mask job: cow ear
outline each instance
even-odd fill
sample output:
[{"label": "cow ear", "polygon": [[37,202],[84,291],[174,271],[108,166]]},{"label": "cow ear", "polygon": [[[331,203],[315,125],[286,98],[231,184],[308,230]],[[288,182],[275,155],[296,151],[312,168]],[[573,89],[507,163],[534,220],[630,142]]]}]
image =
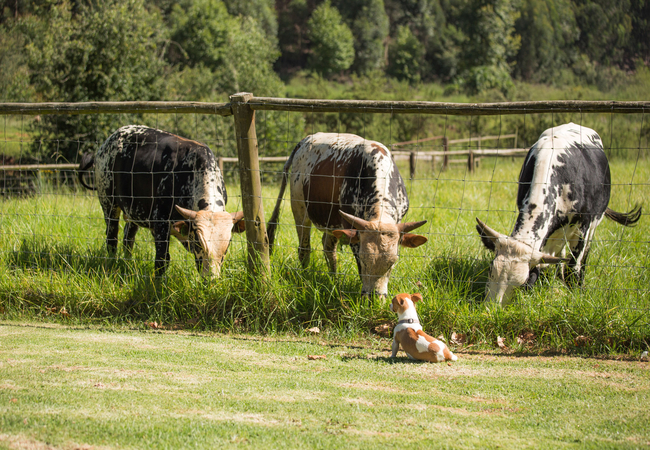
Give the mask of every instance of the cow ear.
[{"label": "cow ear", "polygon": [[332,233],[337,239],[347,238],[350,243],[359,243],[359,232],[355,229],[341,229],[339,230],[333,230]]},{"label": "cow ear", "polygon": [[189,221],[178,221],[173,224],[170,230],[171,234],[182,242],[187,240],[189,233]]},{"label": "cow ear", "polygon": [[245,226],[244,215],[242,211],[238,211],[240,212],[233,213],[231,214],[233,219],[233,227],[232,232],[239,233],[244,232],[245,230]]},{"label": "cow ear", "polygon": [[426,237],[419,235],[408,233],[402,235],[400,243],[401,246],[408,248],[415,248],[425,244],[428,240]]},{"label": "cow ear", "polygon": [[411,298],[414,303],[415,303],[422,300],[423,299],[422,294],[418,293],[415,293],[411,295]]}]

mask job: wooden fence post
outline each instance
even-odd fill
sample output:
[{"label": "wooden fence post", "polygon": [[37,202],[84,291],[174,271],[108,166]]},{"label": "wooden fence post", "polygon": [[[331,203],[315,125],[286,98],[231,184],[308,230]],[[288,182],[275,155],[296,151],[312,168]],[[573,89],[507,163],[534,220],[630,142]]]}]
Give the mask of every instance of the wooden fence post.
[{"label": "wooden fence post", "polygon": [[409,157],[410,178],[412,181],[415,177],[416,167],[416,153],[414,152],[410,152]]},{"label": "wooden fence post", "polygon": [[469,152],[468,156],[467,165],[469,172],[472,173],[474,172],[474,153],[472,149],[470,149]]},{"label": "wooden fence post", "polygon": [[217,159],[219,169],[222,175],[223,176],[224,176],[223,173],[224,169],[223,162],[223,157],[219,156]]},{"label": "wooden fence post", "polygon": [[447,136],[443,136],[443,150],[445,153],[443,157],[443,165],[442,169],[443,171],[448,169],[449,162],[449,158],[447,153],[449,149],[449,140]]},{"label": "wooden fence post", "polygon": [[242,203],[246,227],[246,234],[248,246],[248,265],[253,274],[268,275],[270,272],[269,245],[266,231],[262,201],[261,182],[259,165],[258,144],[255,126],[255,113],[247,103],[254,97],[252,93],[237,93],[230,97],[235,126],[238,154]]}]

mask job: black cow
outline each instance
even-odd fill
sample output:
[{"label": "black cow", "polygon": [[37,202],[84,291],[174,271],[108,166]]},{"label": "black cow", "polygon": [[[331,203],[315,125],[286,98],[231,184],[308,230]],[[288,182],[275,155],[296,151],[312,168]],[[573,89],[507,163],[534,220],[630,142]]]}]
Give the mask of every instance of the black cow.
[{"label": "black cow", "polygon": [[309,264],[311,223],[323,232],[323,249],[331,272],[336,272],[337,259],[336,246],[339,239],[345,237],[350,244],[356,259],[362,283],[363,294],[386,295],[390,271],[398,259],[398,246],[417,247],[427,242],[427,237],[407,233],[423,225],[427,221],[404,223],[399,223],[408,210],[409,204],[404,182],[386,147],[378,142],[367,140],[353,134],[325,133],[316,133],[305,138],[296,146],[285,165],[281,189],[268,228],[270,248],[272,252],[282,198],[287,184],[288,172],[291,168],[291,205],[299,240],[299,257],[304,268]]},{"label": "black cow", "polygon": [[[486,289],[487,299],[507,304],[515,287],[533,284],[537,278],[540,264],[568,263],[568,272],[564,279],[570,286],[583,284],[584,269],[590,246],[597,227],[604,216],[626,226],[635,226],[641,215],[641,207],[637,206],[628,213],[619,213],[608,208],[611,185],[610,170],[600,136],[592,129],[571,123],[545,130],[528,153],[520,173],[517,205],[519,212],[514,229],[509,237],[490,228],[477,218],[477,230],[487,248],[495,252]],[[569,248],[569,256],[565,258],[567,243]]]},{"label": "black cow", "polygon": [[[178,238],[188,251],[194,253],[197,270],[203,275],[218,275],[230,242],[232,232],[244,231],[243,212],[231,213],[225,212],[227,197],[224,181],[212,151],[204,144],[145,126],[129,125],[119,129],[106,140],[94,156],[88,154],[83,156],[79,169],[79,180],[86,188],[98,190],[98,195],[106,223],[107,247],[111,254],[115,254],[117,248],[120,213],[124,214],[126,221],[124,229],[124,246],[127,257],[131,254],[136,233],[140,226],[152,230],[156,247],[155,270],[157,277],[165,273],[169,260],[169,245],[170,233]],[[96,187],[89,186],[83,181],[83,176],[94,164]]]}]

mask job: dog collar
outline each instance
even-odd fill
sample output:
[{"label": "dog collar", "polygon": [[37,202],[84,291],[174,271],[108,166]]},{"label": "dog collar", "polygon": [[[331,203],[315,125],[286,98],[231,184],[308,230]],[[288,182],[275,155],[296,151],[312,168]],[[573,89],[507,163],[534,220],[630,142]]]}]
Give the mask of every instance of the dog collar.
[{"label": "dog collar", "polygon": [[399,321],[398,321],[397,325],[406,323],[411,324],[415,323],[419,324],[419,320],[417,319],[409,318],[411,319],[406,319]]}]

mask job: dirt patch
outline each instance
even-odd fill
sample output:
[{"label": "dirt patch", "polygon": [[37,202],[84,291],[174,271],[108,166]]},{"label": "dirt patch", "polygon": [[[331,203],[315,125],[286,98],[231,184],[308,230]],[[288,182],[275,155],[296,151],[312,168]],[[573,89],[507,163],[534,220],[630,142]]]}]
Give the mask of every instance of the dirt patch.
[{"label": "dirt patch", "polygon": [[342,383],[337,385],[344,388],[367,390],[384,392],[401,393],[405,393],[405,391],[390,386],[386,386],[381,384],[366,382],[368,383],[356,383]]}]

